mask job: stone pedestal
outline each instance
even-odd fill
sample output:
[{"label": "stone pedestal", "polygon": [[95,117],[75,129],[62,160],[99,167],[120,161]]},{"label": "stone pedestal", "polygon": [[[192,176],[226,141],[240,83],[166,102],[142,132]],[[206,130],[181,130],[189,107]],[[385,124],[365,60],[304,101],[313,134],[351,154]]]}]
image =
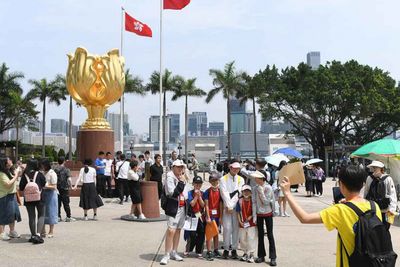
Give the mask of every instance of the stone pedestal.
[{"label": "stone pedestal", "polygon": [[99,150],[105,152],[103,153],[110,152],[114,155],[114,131],[88,130],[83,130],[78,132],[77,139],[77,153],[78,151],[77,159],[82,162],[86,159],[89,158],[94,161],[97,158]]},{"label": "stone pedestal", "polygon": [[159,218],[160,216],[160,211],[158,195],[158,187],[157,182],[149,181],[142,181],[141,184],[141,193],[143,200],[141,204],[142,208],[142,210],[146,218]]}]

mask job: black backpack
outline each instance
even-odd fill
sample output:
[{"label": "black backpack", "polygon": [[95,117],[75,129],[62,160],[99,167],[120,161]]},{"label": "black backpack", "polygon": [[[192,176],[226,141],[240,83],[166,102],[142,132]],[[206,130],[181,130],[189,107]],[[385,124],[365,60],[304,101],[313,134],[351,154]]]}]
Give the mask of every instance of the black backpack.
[{"label": "black backpack", "polygon": [[71,187],[70,186],[68,179],[70,176],[70,174],[69,169],[63,166],[59,167],[54,170],[57,175],[57,189],[67,190]]},{"label": "black backpack", "polygon": [[[397,256],[393,250],[390,233],[380,219],[377,217],[375,203],[370,200],[371,209],[365,212],[361,210],[354,204],[350,202],[343,203],[353,210],[358,215],[359,219],[354,228],[355,236],[355,246],[354,251],[350,256],[348,253],[339,234],[339,238],[341,242],[341,252],[344,250],[348,258],[350,267],[395,267]],[[343,267],[343,255],[341,254],[341,261],[340,266]]]},{"label": "black backpack", "polygon": [[377,203],[381,210],[384,210],[388,208],[390,204],[390,199],[386,197],[386,187],[384,182],[389,175],[385,175],[380,178],[381,179],[373,178],[372,179],[372,180],[366,199],[374,201]]}]

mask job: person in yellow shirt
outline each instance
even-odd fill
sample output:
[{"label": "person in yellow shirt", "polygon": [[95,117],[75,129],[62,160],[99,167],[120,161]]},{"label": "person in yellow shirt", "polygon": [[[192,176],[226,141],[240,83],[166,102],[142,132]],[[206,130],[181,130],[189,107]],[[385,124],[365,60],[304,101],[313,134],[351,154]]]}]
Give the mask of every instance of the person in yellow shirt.
[{"label": "person in yellow shirt", "polygon": [[[321,211],[316,213],[308,213],[301,208],[292,195],[290,189],[290,182],[286,176],[282,181],[280,185],[293,212],[302,224],[318,224],[323,223],[329,232],[337,228],[337,230],[349,255],[353,253],[355,245],[355,240],[354,225],[359,219],[358,215],[348,206],[341,204],[336,204]],[[357,166],[350,166],[344,167],[339,171],[339,185],[341,193],[346,198],[342,201],[351,202],[364,212],[370,210],[371,206],[369,202],[360,196],[360,192],[367,178],[367,173],[362,169]],[[336,266],[341,267],[341,256],[344,267],[349,267],[349,264],[347,256],[345,252],[341,253],[341,244],[339,236],[337,240],[336,261]],[[382,220],[381,213],[378,205],[376,203],[376,214],[380,220]]]}]

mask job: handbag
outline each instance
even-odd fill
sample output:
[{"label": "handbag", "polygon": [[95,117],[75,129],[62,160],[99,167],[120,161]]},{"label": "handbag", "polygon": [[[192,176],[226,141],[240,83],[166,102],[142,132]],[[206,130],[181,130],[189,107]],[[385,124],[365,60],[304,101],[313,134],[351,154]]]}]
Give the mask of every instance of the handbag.
[{"label": "handbag", "polygon": [[97,195],[96,198],[96,203],[97,207],[100,207],[104,205],[102,198],[101,199],[100,195]]}]

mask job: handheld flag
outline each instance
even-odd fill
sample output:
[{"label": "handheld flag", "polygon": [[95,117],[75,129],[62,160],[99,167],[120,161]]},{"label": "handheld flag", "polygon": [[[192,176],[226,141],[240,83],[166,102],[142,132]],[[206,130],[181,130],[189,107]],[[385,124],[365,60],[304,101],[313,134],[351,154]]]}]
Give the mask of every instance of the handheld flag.
[{"label": "handheld flag", "polygon": [[125,13],[125,30],[128,31],[135,33],[141,36],[152,37],[152,32],[151,28],[147,25],[139,21],[132,17],[126,12]]}]

